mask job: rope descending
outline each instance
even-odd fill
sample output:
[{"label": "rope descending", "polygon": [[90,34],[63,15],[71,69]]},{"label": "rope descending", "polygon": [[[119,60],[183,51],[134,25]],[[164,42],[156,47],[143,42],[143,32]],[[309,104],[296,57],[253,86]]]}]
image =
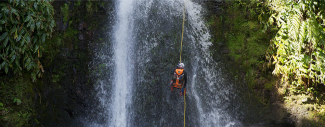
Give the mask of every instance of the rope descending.
[{"label": "rope descending", "polygon": [[180,57],[180,62],[181,64],[181,59],[182,49],[182,45],[183,37],[184,29],[185,15],[185,11],[186,9],[185,4],[185,0],[184,3],[184,7],[183,14],[183,18],[182,31],[181,44]]},{"label": "rope descending", "polygon": [[[183,37],[184,29],[185,15],[186,8],[185,5],[185,0],[184,0],[184,4],[183,17],[182,32],[181,44],[180,57],[180,62],[181,64],[181,59],[182,49],[182,45]],[[184,94],[184,127],[185,127],[185,120],[186,106],[186,97],[185,99],[186,93],[182,93]],[[184,90],[183,92],[185,92]]]}]

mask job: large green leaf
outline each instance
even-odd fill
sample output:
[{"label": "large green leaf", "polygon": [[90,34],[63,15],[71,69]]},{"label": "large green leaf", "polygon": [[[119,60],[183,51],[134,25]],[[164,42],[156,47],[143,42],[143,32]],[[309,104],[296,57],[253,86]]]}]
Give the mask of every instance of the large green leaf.
[{"label": "large green leaf", "polygon": [[3,7],[2,6],[1,11],[5,13],[7,15],[8,15],[10,11],[9,10],[7,4],[1,4]]},{"label": "large green leaf", "polygon": [[38,4],[37,6],[38,2],[34,2],[34,5],[33,5],[36,11],[37,9],[38,11]]},{"label": "large green leaf", "polygon": [[23,70],[22,69],[20,66],[18,58],[17,60],[16,58],[15,62],[17,66],[19,69],[19,70]]},{"label": "large green leaf", "polygon": [[0,67],[4,67],[6,63],[5,61],[3,62],[2,63]]},{"label": "large green leaf", "polygon": [[1,19],[0,22],[0,24],[5,24],[7,20],[5,19]]},{"label": "large green leaf", "polygon": [[[39,69],[37,64],[33,60],[37,59],[39,47],[43,47],[46,43],[45,41],[46,37],[51,36],[51,33],[55,24],[53,17],[54,12],[51,3],[47,0],[9,0],[0,2],[0,53],[0,61],[3,61],[3,66],[1,63],[0,69],[4,70],[7,74],[11,70],[16,73],[23,69],[19,66],[21,65],[25,69],[31,73],[33,72],[40,75]],[[36,81],[35,76],[30,75],[35,79]],[[40,55],[42,52],[40,50]]]},{"label": "large green leaf", "polygon": [[14,56],[11,56],[11,59],[10,63],[13,63],[16,57],[16,55],[12,55]]},{"label": "large green leaf", "polygon": [[18,17],[16,17],[18,21],[19,20],[21,19],[19,18],[20,16],[18,13],[20,12],[16,9],[12,7],[10,8],[11,10],[10,9],[11,13],[16,14],[14,15]]},{"label": "large green leaf", "polygon": [[22,36],[19,34],[16,40],[18,42],[21,40]]},{"label": "large green leaf", "polygon": [[3,33],[0,37],[0,42],[5,39],[8,35],[8,32]]},{"label": "large green leaf", "polygon": [[4,67],[5,68],[5,72],[7,75],[9,68],[8,63],[7,65],[6,63]]},{"label": "large green leaf", "polygon": [[36,24],[38,30],[40,28],[41,22],[39,20]]},{"label": "large green leaf", "polygon": [[17,27],[15,25],[10,31],[10,35],[14,34],[17,30]]},{"label": "large green leaf", "polygon": [[20,44],[20,46],[22,46],[26,43],[30,41],[28,40],[27,40],[29,36],[28,35],[27,33],[26,33],[23,38],[23,39]]},{"label": "large green leaf", "polygon": [[27,64],[27,70],[30,70],[32,68],[33,64],[32,63],[34,62],[29,62],[31,63]]},{"label": "large green leaf", "polygon": [[7,36],[5,40],[3,42],[3,47],[6,47],[9,40],[9,36]]},{"label": "large green leaf", "polygon": [[34,31],[35,27],[35,24],[32,20],[30,27],[31,31]]},{"label": "large green leaf", "polygon": [[46,36],[46,34],[44,32],[42,35],[42,42],[45,42]]}]

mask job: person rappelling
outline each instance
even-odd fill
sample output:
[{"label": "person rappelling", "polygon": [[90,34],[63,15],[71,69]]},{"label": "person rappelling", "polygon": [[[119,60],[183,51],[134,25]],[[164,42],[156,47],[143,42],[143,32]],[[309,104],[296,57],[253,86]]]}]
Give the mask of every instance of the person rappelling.
[{"label": "person rappelling", "polygon": [[[185,11],[186,9],[185,9],[185,1],[184,1],[184,11],[183,11],[182,37],[181,38],[180,60],[179,63],[176,68],[174,72],[174,74],[172,80],[170,82],[171,91],[173,91],[174,88],[180,89],[180,95],[184,95],[184,99],[185,99],[185,94],[186,94],[186,83],[187,83],[187,75],[184,69],[184,63],[181,62],[181,54],[182,54],[182,42],[183,42],[183,34],[184,34]],[[184,115],[184,118],[185,118],[185,115]],[[185,119],[184,119],[184,122],[185,122]],[[185,123],[184,123],[184,126],[185,126]],[[184,101],[185,102],[185,100]],[[184,103],[184,104],[186,104]]]},{"label": "person rappelling", "polygon": [[171,81],[170,82],[171,91],[175,90],[173,89],[175,88],[180,89],[180,96],[186,94],[186,88],[187,78],[187,74],[185,70],[184,69],[184,63],[179,63],[176,68],[175,68],[173,77]]}]

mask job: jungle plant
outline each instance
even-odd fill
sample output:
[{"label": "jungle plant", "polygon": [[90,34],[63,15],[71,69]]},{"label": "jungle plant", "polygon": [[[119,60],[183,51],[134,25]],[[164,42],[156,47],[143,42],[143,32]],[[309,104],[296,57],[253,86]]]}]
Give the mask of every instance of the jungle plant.
[{"label": "jungle plant", "polygon": [[0,13],[0,53],[0,70],[4,70],[7,74],[10,68],[15,74],[21,74],[22,69],[27,69],[30,73],[34,82],[36,80],[36,76],[40,77],[44,71],[41,63],[40,59],[44,50],[43,46],[47,37],[51,37],[51,35],[54,30],[53,28],[55,24],[53,17],[54,11],[52,5],[49,3],[53,0],[30,0],[26,1],[22,0],[8,0],[8,1],[0,3],[1,12]]},{"label": "jungle plant", "polygon": [[63,15],[63,20],[64,24],[68,22],[69,20],[69,7],[67,3],[66,2],[63,6],[62,8],[61,6],[61,11]]},{"label": "jungle plant", "polygon": [[[229,55],[237,62],[238,62],[242,65],[246,72],[256,69],[262,72],[265,59],[265,51],[268,47],[269,41],[274,33],[268,30],[264,30],[264,26],[263,22],[267,22],[268,17],[267,14],[261,14],[264,13],[268,13],[268,9],[264,7],[264,5],[259,2],[254,0],[250,1],[244,1],[236,0],[228,10],[229,16],[226,16],[225,21],[231,27],[226,32],[226,34],[218,34],[221,35],[226,35],[225,37],[227,41],[227,46],[230,51]],[[256,74],[254,72],[250,72],[245,76],[250,77],[254,77],[252,76]],[[249,13],[253,11],[257,13]],[[244,16],[242,12],[244,12]]]},{"label": "jungle plant", "polygon": [[89,0],[86,4],[86,9],[89,15],[92,16],[92,15],[94,11],[93,7],[93,3]]},{"label": "jungle plant", "polygon": [[323,0],[285,0],[287,1],[279,0],[268,0],[268,5],[273,13],[269,18],[269,25],[276,24],[279,29],[275,37],[271,40],[271,44],[267,52],[267,57],[270,66],[272,60],[275,67],[273,74],[281,76],[283,80],[290,80],[294,88],[300,89],[313,86],[319,84],[325,84],[325,26],[325,11],[324,13],[325,3]]}]

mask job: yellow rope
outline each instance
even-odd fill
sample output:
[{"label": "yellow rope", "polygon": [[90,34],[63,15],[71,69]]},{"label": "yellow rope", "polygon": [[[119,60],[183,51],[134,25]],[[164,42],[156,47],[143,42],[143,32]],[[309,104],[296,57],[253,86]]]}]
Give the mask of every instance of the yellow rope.
[{"label": "yellow rope", "polygon": [[[182,50],[182,46],[183,36],[184,30],[185,16],[186,7],[185,6],[185,0],[184,0],[184,4],[183,17],[182,32],[181,44],[180,59],[180,64],[181,62],[181,58]],[[186,97],[186,91],[184,89],[186,88],[183,88],[183,93],[184,91],[183,95],[184,93],[184,127],[185,127],[185,120],[186,106],[186,100],[185,95]]]},{"label": "yellow rope", "polygon": [[185,11],[186,9],[185,4],[185,0],[184,3],[184,7],[183,14],[183,18],[182,31],[181,45],[180,58],[180,64],[181,62],[181,57],[182,51],[182,47],[183,35],[184,29],[185,15]]}]

